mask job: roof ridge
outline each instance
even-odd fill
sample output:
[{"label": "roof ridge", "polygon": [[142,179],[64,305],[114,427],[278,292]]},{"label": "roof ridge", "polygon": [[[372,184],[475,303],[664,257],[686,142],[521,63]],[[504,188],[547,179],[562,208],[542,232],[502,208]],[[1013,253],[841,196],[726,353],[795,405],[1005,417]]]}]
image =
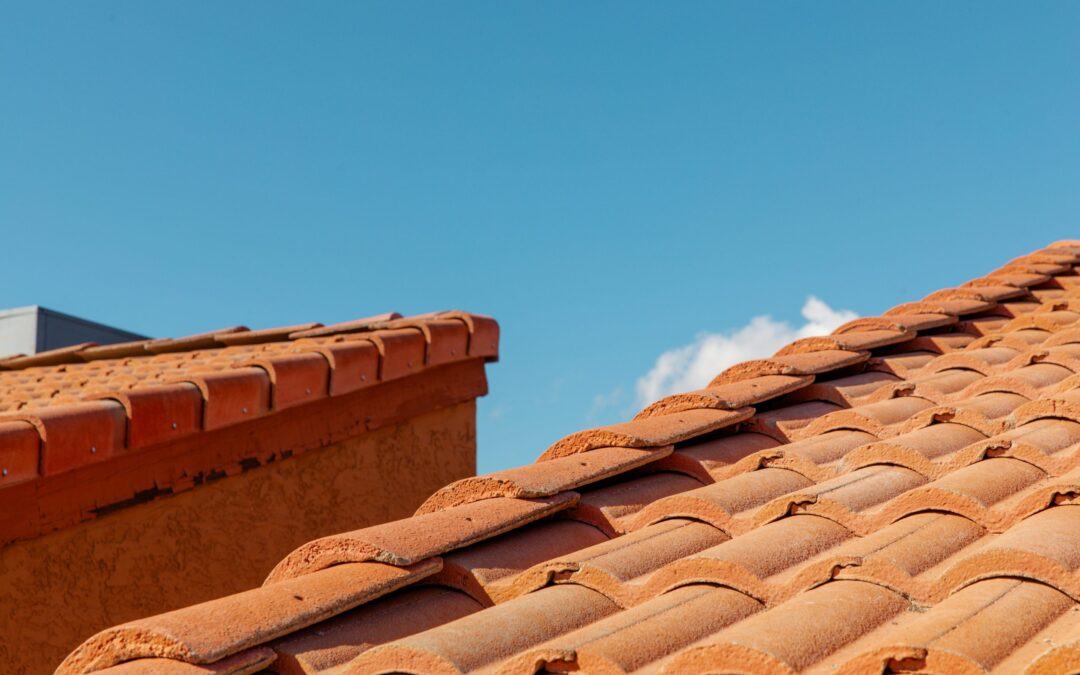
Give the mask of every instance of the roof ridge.
[{"label": "roof ridge", "polygon": [[153,338],[104,345],[88,342],[41,351],[31,355],[19,354],[0,359],[0,370],[23,370],[32,368],[68,364],[76,364],[121,358],[146,357],[163,354],[246,345],[256,345],[310,338],[338,336],[397,328],[414,327],[427,333],[438,321],[456,319],[465,322],[471,335],[480,331],[478,339],[487,341],[483,351],[490,352],[497,347],[497,327],[491,318],[458,310],[445,310],[406,317],[396,311],[330,325],[315,322],[258,329],[253,329],[240,325],[177,337]]}]

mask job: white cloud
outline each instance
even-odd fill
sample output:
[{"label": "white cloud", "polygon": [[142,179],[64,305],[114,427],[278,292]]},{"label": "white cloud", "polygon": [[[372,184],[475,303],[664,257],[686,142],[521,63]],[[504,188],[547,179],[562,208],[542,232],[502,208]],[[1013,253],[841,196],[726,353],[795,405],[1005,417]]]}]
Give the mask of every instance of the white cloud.
[{"label": "white cloud", "polygon": [[857,318],[857,314],[848,310],[835,310],[811,294],[800,311],[806,322],[796,328],[786,321],[777,321],[767,315],[753,317],[748,324],[732,332],[699,334],[690,344],[667,351],[660,355],[652,369],[636,382],[636,396],[639,406],[643,407],[667,395],[702,388],[727,367],[743,361],[770,356],[787,344],[800,338],[827,334],[842,324]]}]

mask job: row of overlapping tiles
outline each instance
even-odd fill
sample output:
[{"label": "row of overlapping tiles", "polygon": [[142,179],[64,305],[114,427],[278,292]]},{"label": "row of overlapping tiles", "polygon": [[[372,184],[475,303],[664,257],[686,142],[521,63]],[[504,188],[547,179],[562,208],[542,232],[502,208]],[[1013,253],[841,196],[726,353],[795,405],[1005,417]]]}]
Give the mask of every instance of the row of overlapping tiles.
[{"label": "row of overlapping tiles", "polygon": [[99,347],[83,345],[0,362],[0,410],[0,488],[109,459],[116,454],[255,419],[266,414],[332,396],[338,396],[435,366],[468,358],[497,358],[498,326],[492,318],[460,312],[445,312],[409,318],[390,315],[330,326],[308,325],[258,331],[239,330]]},{"label": "row of overlapping tiles", "polygon": [[[578,433],[553,445],[535,465],[456,483],[434,495],[413,518],[309,543],[280,563],[263,588],[103,632],[68,657],[63,672],[152,668],[163,657],[243,673],[270,663],[280,672],[318,672],[334,666],[345,672],[582,669],[591,671],[683,670],[733,659],[764,672],[798,671],[825,664],[923,665],[964,658],[988,670],[1035,649],[1045,665],[1062,653],[1031,642],[1034,630],[1067,636],[1076,630],[1078,508],[1069,505],[1080,489],[1073,449],[1080,440],[1080,399],[1072,392],[1079,363],[1072,269],[1078,250],[1063,248],[1033,255],[963,289],[946,291],[878,319],[862,319],[827,338],[797,342],[772,359],[740,365],[722,373],[709,388],[659,401],[629,423]],[[1044,616],[1011,630],[1007,649],[971,627],[989,617],[979,603],[987,597],[1010,598],[994,608],[1041,599]],[[902,627],[930,637],[942,620],[967,626],[975,639],[968,653],[921,644],[893,645],[882,631]],[[843,612],[823,621],[820,612],[839,607]]]}]

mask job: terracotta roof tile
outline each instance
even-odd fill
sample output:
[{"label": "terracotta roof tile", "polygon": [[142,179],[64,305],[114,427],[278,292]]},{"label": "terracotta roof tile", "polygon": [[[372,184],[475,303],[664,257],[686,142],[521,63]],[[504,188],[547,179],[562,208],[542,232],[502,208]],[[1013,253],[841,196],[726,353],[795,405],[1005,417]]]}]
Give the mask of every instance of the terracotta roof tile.
[{"label": "terracotta roof tile", "polygon": [[95,343],[88,342],[41,352],[31,355],[25,355],[5,358],[0,363],[0,368],[7,369],[20,369],[36,367],[52,366],[69,363],[79,363],[83,361],[81,354],[89,348],[96,347]]},{"label": "terracotta roof tile", "polygon": [[908,314],[874,317],[865,317],[853,320],[839,327],[833,331],[833,335],[837,335],[874,330],[892,330],[912,333],[951,325],[957,323],[957,317],[944,314],[923,314],[912,313]]},{"label": "terracotta roof tile", "polygon": [[1034,465],[1051,475],[1061,475],[1073,467],[1080,448],[1080,424],[1062,419],[1037,419],[1026,424],[1022,424],[994,436],[981,443],[975,443],[968,447],[973,462],[988,457],[1013,457]]},{"label": "terracotta roof tile", "polygon": [[444,510],[312,541],[295,551],[273,570],[267,580],[268,584],[308,574],[314,571],[350,562],[377,561],[400,565],[409,565],[454,549],[468,545],[520,526],[574,505],[579,497],[574,492],[552,497],[528,500],[524,499],[494,498],[453,507]]},{"label": "terracotta roof tile", "polygon": [[817,351],[797,352],[765,359],[745,362],[732,366],[720,374],[710,383],[711,387],[768,375],[812,375],[858,364],[870,357],[868,352],[851,351],[840,349],[827,349]]},{"label": "terracotta roof tile", "polygon": [[1044,283],[1051,279],[1050,275],[1016,272],[998,272],[990,274],[983,278],[970,281],[963,285],[965,287],[972,286],[970,287],[993,286],[999,284],[1007,285],[1019,288],[1026,288]]},{"label": "terracotta roof tile", "polygon": [[246,368],[227,371],[170,375],[162,379],[166,382],[192,383],[199,389],[204,399],[203,429],[211,430],[253,419],[270,411],[271,383],[268,373],[262,368]]},{"label": "terracotta roof tile", "polygon": [[967,393],[968,388],[982,381],[982,377],[977,372],[963,369],[950,369],[912,382],[914,386],[910,394],[919,396],[939,404],[943,404],[963,398]]},{"label": "terracotta roof tile", "polygon": [[542,454],[539,461],[546,461],[605,447],[660,448],[732,425],[750,418],[754,411],[749,408],[742,408],[732,411],[708,408],[686,410],[671,414],[641,418],[628,422],[580,432],[557,441]]},{"label": "terracotta roof tile", "polygon": [[550,496],[613,476],[650,462],[672,451],[671,445],[658,449],[642,450],[624,447],[603,447],[578,455],[568,455],[544,462],[487,475],[463,479],[445,487],[426,500],[417,511],[418,515],[442,510],[449,507],[495,497],[518,497],[525,498]]},{"label": "terracotta roof tile", "polygon": [[608,486],[583,492],[580,502],[573,512],[574,516],[591,523],[606,532],[621,534],[628,530],[636,514],[648,504],[661,498],[698,488],[703,484],[694,477],[673,472],[659,472],[654,474],[622,481]]},{"label": "terracotta roof tile", "polygon": [[676,453],[700,464],[715,481],[742,471],[752,470],[761,467],[760,453],[768,451],[781,445],[781,442],[768,435],[757,433],[740,433],[686,446]]},{"label": "terracotta roof tile", "polygon": [[976,445],[987,437],[978,430],[960,423],[945,422],[925,426],[909,432],[880,441],[865,444],[844,456],[843,467],[849,470],[881,463],[886,463],[911,469],[928,478],[939,477],[959,467],[983,458],[985,453],[961,453],[965,449]]},{"label": "terracotta roof tile", "polygon": [[996,285],[988,283],[950,289],[944,289],[930,294],[923,299],[927,301],[942,299],[954,299],[961,298],[976,299],[995,302],[1025,297],[1029,294],[1025,289],[1006,284]]},{"label": "terracotta roof tile", "polygon": [[469,356],[483,357],[497,360],[500,331],[498,323],[491,317],[459,311],[436,312],[435,317],[449,319],[459,319],[467,325],[469,330],[468,352]]},{"label": "terracotta roof tile", "polygon": [[322,327],[320,323],[306,323],[297,325],[245,331],[227,331],[218,333],[214,335],[216,341],[228,346],[254,344],[260,344],[279,341],[288,341],[292,334],[315,329]]},{"label": "terracotta roof tile", "polygon": [[329,395],[329,385],[330,369],[327,359],[319,352],[301,352],[268,356],[258,356],[233,362],[233,368],[259,368],[264,369],[270,379],[272,392],[270,406],[274,410],[279,410],[324,398]]},{"label": "terracotta roof tile", "polygon": [[399,567],[375,563],[342,564],[297,578],[119,626],[100,633],[71,654],[60,667],[60,671],[79,672],[103,668],[139,658],[159,657],[196,663],[208,663],[286,634],[381,596],[414,580],[435,573],[439,568],[437,561],[425,561],[411,567]]},{"label": "terracotta roof tile", "polygon": [[57,474],[89,463],[107,460],[125,447],[127,419],[124,407],[116,401],[89,401],[71,404],[31,409],[4,416],[12,420],[22,420],[30,423],[36,427],[41,439],[40,453],[41,471],[43,475]]},{"label": "terracotta roof tile", "polygon": [[902,596],[875,584],[853,581],[834,581],[799,595],[784,604],[756,614],[697,642],[678,653],[665,664],[663,672],[703,672],[792,673],[832,664],[826,662],[834,653],[907,610],[910,605]]},{"label": "terracotta roof tile", "polygon": [[552,672],[624,673],[636,671],[658,661],[669,653],[762,610],[762,604],[737,591],[703,584],[696,584],[682,587],[545,643],[511,658],[499,669],[505,673]]},{"label": "terracotta roof tile", "polygon": [[786,400],[793,401],[803,401],[816,400],[830,402],[840,406],[850,407],[893,397],[905,389],[905,382],[894,375],[881,372],[866,371],[850,376],[821,381],[806,385],[794,391]]},{"label": "terracotta roof tile", "polygon": [[733,536],[753,529],[754,523],[750,518],[759,508],[775,498],[810,487],[814,483],[806,477],[794,471],[780,468],[764,468],[758,471],[743,473],[722,481],[654,501],[637,514],[634,522],[642,524],[634,528],[672,518],[690,518],[707,523]]},{"label": "terracotta roof tile", "polygon": [[459,319],[447,319],[432,318],[424,320],[404,319],[392,322],[394,328],[415,328],[423,334],[426,342],[426,364],[431,365],[436,365],[457,360],[468,353],[469,329],[465,322]]},{"label": "terracotta roof tile", "polygon": [[119,390],[105,394],[91,395],[95,398],[115,400],[122,404],[128,417],[126,448],[136,449],[200,431],[203,423],[203,397],[198,388],[189,382],[148,386]]},{"label": "terracotta roof tile", "polygon": [[685,519],[670,519],[635,531],[629,534],[580,550],[569,556],[557,557],[537,565],[523,572],[520,584],[532,583],[538,589],[550,582],[580,584],[602,593],[622,606],[632,606],[641,601],[640,588],[650,575],[666,565],[725,541],[730,538],[718,529],[707,524]]},{"label": "terracotta roof tile", "polygon": [[192,664],[167,658],[141,658],[98,671],[107,675],[143,675],[148,672],[160,675],[247,675],[258,672],[275,661],[275,653],[268,648],[258,647],[234,654],[210,664]]},{"label": "terracotta roof tile", "polygon": [[357,674],[391,672],[418,672],[435,674],[469,672],[496,665],[501,661],[529,648],[615,613],[619,607],[602,594],[579,585],[557,585],[534,592],[414,635],[371,649],[342,667],[342,673]]},{"label": "terracotta roof tile", "polygon": [[872,358],[868,363],[868,370],[889,373],[903,379],[908,379],[919,372],[936,358],[935,351],[916,351],[893,354],[888,354]]},{"label": "terracotta roof tile", "polygon": [[247,333],[249,329],[243,326],[236,326],[178,338],[163,338],[151,340],[145,343],[145,350],[157,354],[163,354],[179,352],[189,352],[194,350],[220,347],[226,345],[218,338],[231,334]]},{"label": "terracotta roof tile", "polygon": [[841,406],[825,401],[808,401],[769,410],[759,412],[748,420],[744,427],[751,430],[768,435],[782,442],[789,442],[794,440],[797,432],[811,423],[830,413],[841,410]]},{"label": "terracotta roof tile", "polygon": [[580,521],[566,519],[547,521],[524,527],[502,536],[463,548],[443,556],[443,569],[433,580],[462,590],[486,606],[499,603],[545,585],[546,580],[530,586],[526,576],[519,573],[543,562],[572,553],[607,540],[608,536],[598,528]]},{"label": "terracotta roof tile", "polygon": [[380,353],[375,344],[369,341],[329,342],[309,342],[297,341],[296,346],[297,351],[321,354],[326,360],[330,368],[328,389],[331,396],[339,396],[377,383],[379,375]]},{"label": "terracotta roof tile", "polygon": [[798,391],[813,382],[813,376],[773,375],[764,375],[757,377],[719,385],[686,393],[669,396],[649,406],[636,416],[635,419],[671,414],[688,410],[710,408],[725,410],[735,410],[775,398],[784,394]]},{"label": "terracotta roof tile", "polygon": [[[1080,308],[1080,244],[1069,241],[1015,260],[987,276],[841,327],[831,336],[801,339],[768,358],[727,368],[707,388],[667,397],[647,407],[632,421],[573,434],[552,445],[533,465],[460,481],[439,491],[410,519],[316,540],[287,557],[258,592],[269,594],[337,569],[373,565],[402,570],[405,587],[312,625],[301,613],[260,614],[258,603],[240,594],[223,602],[252,613],[214,637],[202,609],[169,633],[215,666],[271,648],[275,673],[639,672],[1070,672],[1080,667]],[[144,430],[126,422],[139,415],[85,409],[86,424],[68,431],[42,408],[8,431],[30,446],[43,437],[43,457],[59,448],[75,456],[108,417],[128,436],[168,432],[171,408],[152,394],[164,381],[190,381],[202,392],[204,429],[215,408],[207,389],[236,373],[265,378],[264,403],[254,414],[271,414],[269,363],[297,353],[317,354],[329,365],[325,396],[460,352],[466,325],[469,356],[495,357],[484,348],[496,330],[482,318],[439,313],[426,328],[391,316],[292,334],[288,353],[163,354],[173,359],[118,358],[93,373],[77,372],[80,387],[116,390],[113,412],[135,407],[140,394],[156,407]],[[96,645],[129,644],[101,634],[79,649],[61,672],[86,672],[136,657],[194,664],[193,652],[154,653],[156,618],[146,620],[145,638],[131,634],[129,651],[93,662],[78,654],[105,654]],[[14,371],[8,406],[49,396],[62,401],[73,364],[60,364]],[[219,408],[237,416],[235,403]]]},{"label": "terracotta roof tile", "polygon": [[823,434],[838,429],[844,429],[864,431],[880,438],[896,435],[901,432],[902,426],[914,415],[932,407],[932,401],[916,396],[902,396],[857,406],[853,408],[833,411],[817,416],[807,424],[794,431],[791,435],[794,441]]},{"label": "terracotta roof tile", "polygon": [[883,316],[929,315],[934,314],[938,315],[959,316],[983,312],[993,308],[995,303],[987,300],[971,298],[963,299],[957,298],[953,299],[937,299],[906,303],[893,308],[885,312]]},{"label": "terracotta roof tile", "polygon": [[896,329],[882,329],[848,333],[840,335],[802,338],[791,343],[777,352],[776,357],[804,353],[827,351],[863,351],[904,342],[916,336],[913,332]]},{"label": "terracotta roof tile", "polygon": [[0,422],[0,486],[6,487],[34,479],[39,475],[38,459],[41,440],[37,429],[30,423],[19,421]]},{"label": "terracotta roof tile", "polygon": [[757,467],[775,467],[791,469],[815,481],[822,481],[836,476],[849,453],[877,440],[876,436],[865,431],[854,429],[836,429],[781,446],[770,452],[759,454]]},{"label": "terracotta roof tile", "polygon": [[396,312],[390,312],[336,324],[301,329],[291,333],[288,337],[292,339],[322,337],[333,335],[339,335],[357,332],[365,332],[385,327],[389,322],[401,319],[402,315]]},{"label": "terracotta roof tile", "polygon": [[284,675],[304,675],[328,670],[346,663],[373,646],[408,636],[460,618],[481,609],[483,605],[463,593],[436,586],[420,586],[366,604],[313,627],[301,630],[273,643],[273,653],[277,656],[274,667]]},{"label": "terracotta roof tile", "polygon": [[[1021,649],[1045,627],[1069,611],[1074,602],[1053,588],[1017,579],[993,579],[973,584],[959,591],[924,613],[910,611],[862,648],[864,652],[846,664],[847,672],[868,672],[872,669],[894,667],[927,672],[990,672],[1005,664],[1013,653]],[[1002,672],[1018,672],[1015,668],[1007,667]],[[1022,668],[1025,663],[1014,663],[1016,668]]]},{"label": "terracotta roof tile", "polygon": [[714,583],[735,589],[768,605],[773,605],[793,595],[830,579],[836,569],[851,561],[826,558],[826,553],[852,539],[852,533],[836,522],[818,516],[802,514],[789,517],[754,528],[712,547],[684,557],[657,570],[642,585],[641,595],[650,596],[691,583]]}]

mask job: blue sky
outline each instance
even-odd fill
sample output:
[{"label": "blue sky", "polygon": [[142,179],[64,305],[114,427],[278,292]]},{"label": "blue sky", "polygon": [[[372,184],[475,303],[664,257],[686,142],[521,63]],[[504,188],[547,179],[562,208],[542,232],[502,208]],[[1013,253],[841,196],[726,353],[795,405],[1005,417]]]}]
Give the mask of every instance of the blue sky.
[{"label": "blue sky", "polygon": [[7,254],[0,268],[0,306],[39,304],[159,337],[240,324],[260,327],[316,320],[328,323],[380,312],[461,308],[494,315],[503,326],[502,361],[489,369],[492,394],[480,404],[480,471],[527,463],[561,435],[634,413],[636,383],[665,352],[737,331],[764,313],[797,331],[807,296],[865,315],[965,280],[1054,239],[1080,236],[1080,4],[894,3],[205,3],[189,2],[0,2],[0,229]]}]

